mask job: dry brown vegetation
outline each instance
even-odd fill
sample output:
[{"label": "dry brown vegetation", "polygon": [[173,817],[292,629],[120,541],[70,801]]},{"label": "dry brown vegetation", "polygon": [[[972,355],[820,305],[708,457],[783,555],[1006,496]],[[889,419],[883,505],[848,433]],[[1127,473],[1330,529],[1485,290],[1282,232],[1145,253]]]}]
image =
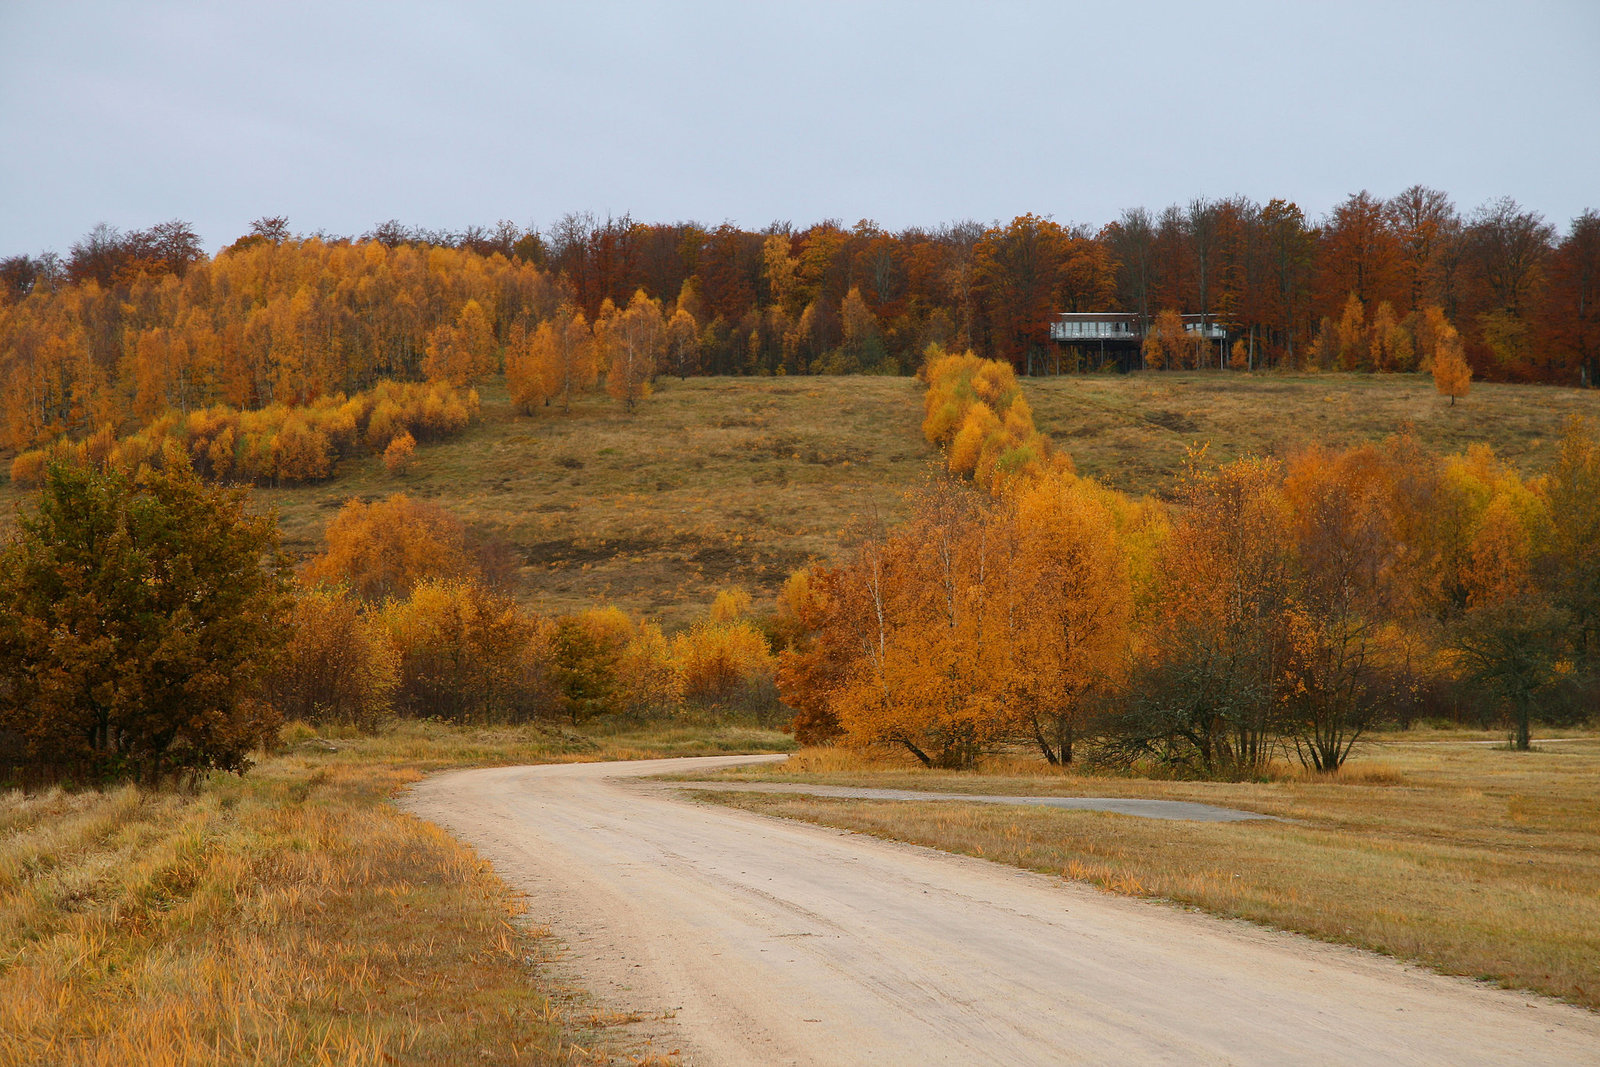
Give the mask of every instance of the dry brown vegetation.
[{"label": "dry brown vegetation", "polygon": [[437,501],[467,522],[510,541],[520,565],[517,592],[543,612],[567,612],[603,602],[674,625],[690,622],[717,588],[738,584],[769,597],[796,566],[835,554],[857,518],[879,512],[887,519],[899,515],[903,496],[935,458],[919,437],[920,384],[903,378],[853,378],[664,380],[632,417],[605,396],[582,395],[567,416],[550,406],[532,417],[517,416],[499,384],[483,389],[483,420],[454,441],[421,448],[403,481],[387,474],[378,460],[346,464],[338,481],[327,486],[264,491],[260,495],[278,507],[287,546],[298,555],[320,550],[322,530],[346,498],[376,499],[398,490]]},{"label": "dry brown vegetation", "polygon": [[[855,377],[665,379],[631,418],[606,396],[582,395],[568,416],[551,407],[519,417],[499,381],[483,387],[482,420],[451,441],[420,447],[404,476],[388,473],[380,456],[347,460],[328,484],[256,491],[279,511],[286,546],[300,558],[321,550],[322,531],[347,499],[377,500],[398,491],[435,500],[468,522],[508,540],[520,565],[517,593],[542,610],[559,613],[606,601],[673,626],[689,622],[712,589],[735,584],[767,596],[807,558],[836,558],[856,523],[875,514],[890,522],[904,514],[904,494],[942,461],[921,439],[922,385],[910,379]],[[1410,423],[1424,447],[1450,453],[1482,440],[1524,473],[1548,465],[1569,414],[1600,416],[1600,395],[1587,391],[1482,383],[1451,409],[1423,375],[1245,375],[1213,372],[1021,379],[1038,426],[1088,474],[1127,492],[1167,494],[1192,444],[1209,443],[1208,457],[1220,461],[1251,453],[1286,455],[1316,441],[1333,448],[1383,438]],[[22,491],[0,484],[0,522],[6,522]]]},{"label": "dry brown vegetation", "polygon": [[782,746],[782,736],[754,730],[676,730],[598,738],[535,728],[464,731],[419,722],[380,735],[320,741],[305,727],[288,731],[295,743],[242,777],[216,776],[194,795],[123,788],[109,792],[0,793],[0,1064],[193,1064],[570,1063],[613,1062],[603,1018],[543,969],[556,947],[546,931],[517,922],[523,905],[472,852],[435,827],[400,813],[387,801],[425,770],[468,763],[512,763],[712,752]]},{"label": "dry brown vegetation", "polygon": [[1207,460],[1221,463],[1246,455],[1288,457],[1315,444],[1334,450],[1381,440],[1409,425],[1424,449],[1443,454],[1463,452],[1472,444],[1489,443],[1498,457],[1525,474],[1548,467],[1554,459],[1564,423],[1572,415],[1600,416],[1600,395],[1592,391],[1475,382],[1470,394],[1450,406],[1426,375],[1313,374],[1209,372],[1020,379],[1037,426],[1060,449],[1072,454],[1078,471],[1131,494],[1169,495],[1190,447],[1207,443]]},{"label": "dry brown vegetation", "polygon": [[1600,773],[1600,736],[1570,732],[1571,740],[1544,743],[1529,753],[1512,752],[1485,734],[1423,734],[1366,745],[1364,756],[1335,777],[1280,772],[1273,781],[1236,783],[1165,781],[1064,772],[1035,761],[1000,758],[975,773],[926,771],[905,761],[886,763],[835,749],[805,750],[782,766],[740,769],[718,777],[993,794],[1136,796],[1190,800],[1257,811],[1290,820],[1217,823],[1165,822],[1101,813],[961,803],[845,800],[784,794],[702,793],[707,800],[980,857],[1094,884],[1109,891],[1167,900],[1424,963],[1439,970],[1547,993],[1590,1008],[1600,1008],[1600,798],[1593,786]]}]

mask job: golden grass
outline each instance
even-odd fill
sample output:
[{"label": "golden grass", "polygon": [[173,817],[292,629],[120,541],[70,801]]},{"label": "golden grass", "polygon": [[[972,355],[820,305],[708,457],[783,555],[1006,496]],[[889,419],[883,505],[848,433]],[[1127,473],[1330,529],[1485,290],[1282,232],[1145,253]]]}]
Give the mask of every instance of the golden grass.
[{"label": "golden grass", "polygon": [[259,493],[278,508],[287,545],[298,555],[318,551],[328,518],[351,495],[370,499],[399,490],[436,500],[466,520],[508,539],[521,559],[518,594],[536,609],[557,613],[608,602],[675,627],[701,618],[718,588],[739,584],[760,598],[772,595],[791,571],[811,559],[837,556],[858,519],[879,511],[887,519],[900,514],[905,493],[937,458],[920,437],[921,385],[912,379],[859,377],[786,379],[710,378],[665,381],[631,418],[606,396],[581,397],[568,416],[551,407],[531,417],[515,415],[499,382],[483,387],[483,420],[457,439],[420,449],[409,474],[389,475],[378,457],[345,464],[333,483]]},{"label": "golden grass", "polygon": [[1200,823],[1164,822],[1100,813],[938,802],[853,801],[782,794],[705,793],[707,800],[957,852],[1091,883],[1108,891],[1172,901],[1413,960],[1443,971],[1537,991],[1600,1010],[1600,759],[1600,735],[1544,745],[1529,753],[1460,741],[1390,739],[1368,746],[1337,779],[1283,772],[1275,781],[1248,783],[1174,782],[1063,772],[1014,758],[975,773],[922,771],[836,752],[806,750],[782,766],[746,769],[717,777],[982,793],[1136,796],[1191,800],[1278,815],[1293,822]]},{"label": "golden grass", "polygon": [[1451,407],[1426,375],[1196,373],[1192,372],[1021,379],[1038,428],[1073,456],[1080,472],[1135,495],[1167,495],[1191,444],[1209,443],[1208,458],[1221,462],[1249,454],[1287,456],[1314,444],[1340,448],[1383,439],[1409,425],[1425,445],[1442,453],[1461,452],[1474,443],[1486,443],[1523,473],[1545,468],[1553,460],[1565,419],[1574,414],[1600,418],[1600,392],[1564,388],[1474,382],[1470,394]]},{"label": "golden grass", "polygon": [[587,759],[784,746],[783,736],[749,729],[640,731],[599,738],[539,728],[459,730],[432,724],[408,724],[376,737],[317,739],[307,728],[291,728],[286,752],[266,759],[245,777],[215,776],[194,795],[145,791],[0,793],[0,1064],[420,1064],[613,1062],[603,1029],[614,1020],[593,1014],[573,992],[556,989],[538,967],[552,950],[548,933],[516,921],[523,905],[470,850],[433,826],[399,812],[387,801],[426,769],[464,764]]}]

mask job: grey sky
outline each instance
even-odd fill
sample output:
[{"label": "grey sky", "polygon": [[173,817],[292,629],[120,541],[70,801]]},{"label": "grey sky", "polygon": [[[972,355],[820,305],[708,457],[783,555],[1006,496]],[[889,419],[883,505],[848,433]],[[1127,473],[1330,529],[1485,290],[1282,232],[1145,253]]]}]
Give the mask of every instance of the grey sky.
[{"label": "grey sky", "polygon": [[1388,2],[854,3],[251,3],[0,1],[0,255],[66,248],[99,221],[134,229],[175,217],[190,220],[211,250],[234,239],[259,215],[286,214],[294,230],[358,233],[385,219],[447,230],[504,219],[543,226],[569,210],[743,225],[871,218],[892,229],[964,218],[1007,219],[1026,210],[1099,226],[1127,206],[1159,207],[1198,195],[1293,199],[1314,216],[1361,187],[1386,197],[1417,181],[1448,191],[1465,212],[1492,196],[1511,195],[1564,230],[1572,215],[1600,203],[1600,1]]}]

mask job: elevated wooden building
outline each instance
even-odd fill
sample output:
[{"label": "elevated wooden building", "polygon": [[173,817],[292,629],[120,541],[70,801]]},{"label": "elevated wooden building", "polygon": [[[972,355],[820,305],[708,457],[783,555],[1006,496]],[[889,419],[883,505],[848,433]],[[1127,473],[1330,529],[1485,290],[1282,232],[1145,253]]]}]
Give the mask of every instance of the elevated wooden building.
[{"label": "elevated wooden building", "polygon": [[[1069,350],[1075,361],[1102,368],[1111,359],[1123,371],[1142,367],[1141,349],[1149,323],[1136,313],[1106,312],[1059,313],[1050,326],[1050,338],[1058,345],[1058,351]],[[1224,352],[1228,332],[1211,316],[1190,314],[1181,316],[1186,334],[1197,339],[1222,343]]]}]

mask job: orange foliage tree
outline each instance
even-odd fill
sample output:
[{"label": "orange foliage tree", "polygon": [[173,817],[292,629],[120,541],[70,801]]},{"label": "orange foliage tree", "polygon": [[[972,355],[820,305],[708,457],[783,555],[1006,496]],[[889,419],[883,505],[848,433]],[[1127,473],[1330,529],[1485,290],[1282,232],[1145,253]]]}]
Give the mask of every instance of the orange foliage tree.
[{"label": "orange foliage tree", "polygon": [[376,728],[390,712],[393,694],[398,680],[396,655],[385,630],[363,612],[361,603],[341,590],[321,588],[300,591],[289,619],[289,637],[285,652],[267,678],[266,693],[283,718],[317,724],[342,724],[369,730]]},{"label": "orange foliage tree", "polygon": [[1181,317],[1177,311],[1164,309],[1157,314],[1143,341],[1141,352],[1145,367],[1152,370],[1169,369],[1180,369],[1192,363],[1192,356]]},{"label": "orange foliage tree", "polygon": [[460,386],[479,381],[497,369],[497,349],[495,335],[487,313],[476,299],[468,299],[462,306],[453,324],[437,326],[429,335],[422,369],[429,379]]},{"label": "orange foliage tree", "polygon": [[559,398],[563,412],[569,411],[573,396],[593,386],[597,376],[594,343],[588,324],[581,312],[564,305],[522,342],[508,351],[506,371],[507,383],[513,402],[527,412]]},{"label": "orange foliage tree", "polygon": [[606,381],[607,393],[622,402],[626,411],[632,413],[641,399],[648,396],[665,340],[665,330],[660,303],[639,289],[624,309],[613,308],[596,323],[597,346],[602,349],[608,362]]},{"label": "orange foliage tree", "polygon": [[386,499],[369,504],[352,498],[336,515],[325,532],[325,551],[304,564],[300,578],[309,585],[345,586],[366,601],[406,595],[421,582],[431,580],[470,580],[483,578],[483,568],[471,550],[469,534],[464,524],[439,506],[396,493]]},{"label": "orange foliage tree", "polygon": [[1120,535],[1116,496],[1065,471],[1017,482],[998,510],[996,542],[1012,549],[996,554],[994,579],[1005,591],[1013,708],[1049,763],[1071,763],[1075,742],[1093,718],[1096,700],[1115,693],[1128,662],[1133,604],[1130,559]]},{"label": "orange foliage tree", "polygon": [[1459,340],[1452,335],[1440,340],[1433,356],[1431,371],[1438,393],[1450,396],[1452,408],[1457,398],[1465,396],[1469,393],[1472,371],[1465,359]]}]

